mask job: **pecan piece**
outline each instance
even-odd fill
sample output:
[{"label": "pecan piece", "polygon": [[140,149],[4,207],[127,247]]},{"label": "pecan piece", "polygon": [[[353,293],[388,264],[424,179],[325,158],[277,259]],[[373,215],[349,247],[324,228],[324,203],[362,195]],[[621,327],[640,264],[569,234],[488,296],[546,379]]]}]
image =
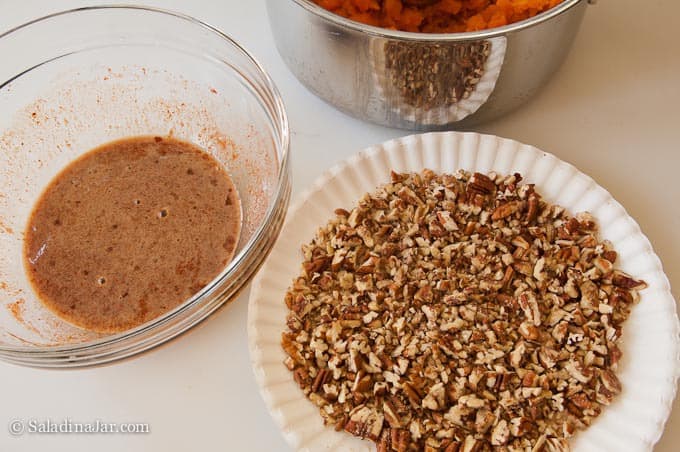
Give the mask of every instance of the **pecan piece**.
[{"label": "pecan piece", "polygon": [[622,389],[622,386],[619,380],[613,372],[609,370],[605,369],[600,371],[600,379],[605,388],[609,391],[615,395],[620,393]]},{"label": "pecan piece", "polygon": [[496,186],[494,182],[487,176],[483,174],[479,173],[474,173],[470,178],[467,186],[468,196],[475,195],[473,194],[489,195],[495,192]]},{"label": "pecan piece", "polygon": [[647,287],[647,284],[643,281],[634,279],[629,275],[619,270],[614,270],[612,277],[612,282],[615,286],[623,288],[629,290],[641,290]]},{"label": "pecan piece", "polygon": [[538,215],[539,205],[540,201],[540,197],[535,192],[531,192],[528,197],[527,204],[526,223],[531,224],[535,222]]},{"label": "pecan piece", "polygon": [[311,389],[313,393],[319,392],[323,384],[327,381],[331,374],[327,369],[322,369],[324,370],[319,370],[313,382]]},{"label": "pecan piece", "polygon": [[499,205],[493,212],[491,216],[492,220],[496,221],[497,220],[504,219],[512,215],[518,211],[520,207],[520,203],[517,201],[511,201]]}]

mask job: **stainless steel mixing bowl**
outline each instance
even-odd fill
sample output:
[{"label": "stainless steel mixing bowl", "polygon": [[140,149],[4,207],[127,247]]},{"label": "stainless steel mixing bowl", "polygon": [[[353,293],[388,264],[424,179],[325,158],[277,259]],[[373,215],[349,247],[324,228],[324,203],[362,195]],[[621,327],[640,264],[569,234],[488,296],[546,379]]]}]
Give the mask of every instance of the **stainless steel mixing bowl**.
[{"label": "stainless steel mixing bowl", "polygon": [[552,9],[530,19],[502,27],[477,32],[442,34],[429,34],[394,31],[366,25],[340,17],[307,0],[267,0],[269,18],[278,49],[285,62],[298,79],[314,93],[339,109],[358,118],[382,125],[414,130],[430,130],[465,127],[498,117],[516,108],[534,95],[550,78],[564,60],[582,21],[587,4],[595,0],[567,0]]}]

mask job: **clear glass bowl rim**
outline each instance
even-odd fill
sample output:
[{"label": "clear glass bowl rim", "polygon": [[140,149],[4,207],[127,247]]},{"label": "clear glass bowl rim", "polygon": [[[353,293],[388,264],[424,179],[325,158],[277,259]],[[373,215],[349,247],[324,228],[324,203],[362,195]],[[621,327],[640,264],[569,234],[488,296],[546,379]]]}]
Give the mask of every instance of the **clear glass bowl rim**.
[{"label": "clear glass bowl rim", "polygon": [[[36,24],[63,16],[93,11],[124,10],[166,15],[206,30],[220,38],[244,57],[262,79],[263,87],[272,98],[274,111],[269,112],[278,127],[274,129],[280,153],[276,186],[263,220],[259,225],[248,242],[217,279],[177,308],[150,322],[134,329],[93,341],[69,345],[47,346],[12,346],[0,344],[0,359],[16,363],[37,367],[81,367],[102,364],[123,359],[142,353],[173,339],[199,324],[232,297],[226,297],[208,313],[161,340],[154,340],[145,335],[159,333],[164,326],[187,311],[200,305],[222,283],[240,276],[244,265],[253,264],[247,258],[253,258],[253,254],[262,250],[256,246],[266,240],[271,240],[267,227],[272,219],[286,208],[290,194],[290,173],[289,162],[290,132],[288,119],[279,90],[258,60],[237,42],[229,36],[212,25],[185,14],[160,8],[138,5],[113,4],[73,8],[53,13],[31,20],[0,34],[0,40]],[[6,81],[0,81],[0,89],[44,63],[48,60],[21,72]],[[151,341],[149,346],[135,347],[134,339]],[[233,298],[246,285],[247,281],[235,288]],[[128,343],[127,349],[115,350],[110,348]],[[282,225],[278,225],[275,232],[276,239]],[[74,355],[78,355],[77,361],[68,360]],[[263,257],[254,266],[259,267]],[[92,360],[88,360],[87,355],[92,355]]]}]

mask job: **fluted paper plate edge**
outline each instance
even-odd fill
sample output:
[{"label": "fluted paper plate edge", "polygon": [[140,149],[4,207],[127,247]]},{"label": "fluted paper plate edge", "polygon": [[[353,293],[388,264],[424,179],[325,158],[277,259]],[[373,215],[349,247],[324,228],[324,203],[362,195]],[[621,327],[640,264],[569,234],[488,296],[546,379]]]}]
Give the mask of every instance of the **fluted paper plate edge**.
[{"label": "fluted paper plate edge", "polygon": [[536,183],[537,189],[548,201],[563,205],[571,214],[588,209],[598,220],[603,238],[611,240],[620,257],[617,266],[647,281],[649,285],[624,328],[623,359],[619,373],[625,390],[588,430],[577,435],[572,444],[576,452],[599,451],[650,451],[661,436],[675,397],[680,366],[679,325],[674,300],[660,261],[637,224],[608,192],[572,165],[534,147],[498,137],[473,133],[444,132],[408,136],[368,148],[329,169],[293,202],[278,241],[252,284],[248,313],[249,351],[254,374],[265,403],[289,444],[296,450],[373,450],[372,444],[323,426],[317,408],[305,398],[282,363],[285,356],[279,344],[281,334],[284,330],[286,309],[283,298],[292,278],[300,272],[300,246],[312,239],[315,231],[329,220],[337,207],[349,208],[365,193],[388,181],[390,171],[419,171],[426,168],[441,172],[453,172],[458,169],[485,172],[494,170],[503,173],[521,172],[527,183]]}]

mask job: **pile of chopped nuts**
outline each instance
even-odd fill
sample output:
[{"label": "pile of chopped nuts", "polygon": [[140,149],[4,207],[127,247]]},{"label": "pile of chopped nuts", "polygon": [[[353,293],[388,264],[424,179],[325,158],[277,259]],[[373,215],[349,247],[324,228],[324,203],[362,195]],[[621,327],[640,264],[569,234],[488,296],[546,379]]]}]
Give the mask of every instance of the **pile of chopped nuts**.
[{"label": "pile of chopped nuts", "polygon": [[318,232],[312,243],[303,246],[304,260],[302,274],[294,280],[284,299],[290,311],[281,343],[287,355],[285,362],[305,395],[318,407],[327,425],[376,442],[378,451],[569,451],[568,438],[591,423],[622,389],[615,371],[622,354],[618,346],[623,324],[646,284],[614,268],[617,255],[608,242],[598,241],[596,221],[587,212],[570,218],[561,207],[545,202],[531,184],[520,184],[521,176],[459,172],[455,175],[439,175],[427,170],[419,174],[392,174],[391,182],[364,196],[353,210],[336,209],[336,217]]}]

